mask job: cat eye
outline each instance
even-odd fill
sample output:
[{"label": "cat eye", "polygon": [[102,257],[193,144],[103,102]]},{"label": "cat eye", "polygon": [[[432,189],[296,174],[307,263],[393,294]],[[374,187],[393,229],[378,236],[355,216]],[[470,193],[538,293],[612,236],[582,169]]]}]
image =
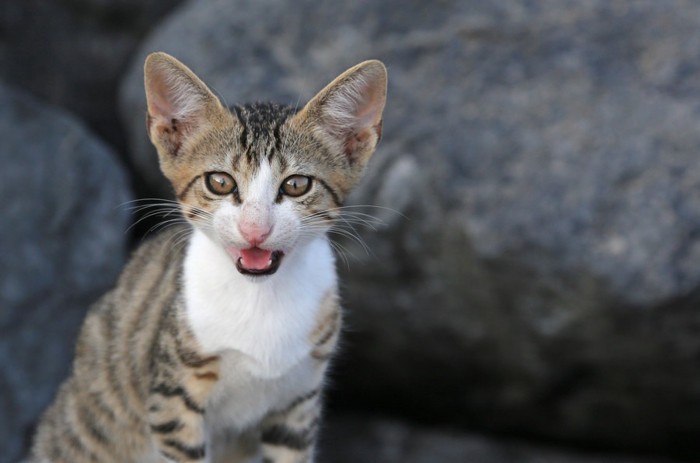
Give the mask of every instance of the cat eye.
[{"label": "cat eye", "polygon": [[310,177],[299,175],[292,175],[284,180],[282,184],[280,189],[282,194],[292,197],[297,197],[302,195],[306,193],[310,190],[312,184],[312,180]]},{"label": "cat eye", "polygon": [[233,192],[236,188],[236,183],[230,175],[222,172],[208,173],[206,179],[206,186],[211,192],[217,195],[227,195]]}]

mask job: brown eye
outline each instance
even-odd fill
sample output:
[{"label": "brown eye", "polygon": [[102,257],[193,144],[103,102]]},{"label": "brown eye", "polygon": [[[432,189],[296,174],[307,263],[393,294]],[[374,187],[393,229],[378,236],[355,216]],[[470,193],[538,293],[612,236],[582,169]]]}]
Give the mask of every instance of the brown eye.
[{"label": "brown eye", "polygon": [[217,195],[227,195],[233,192],[236,188],[236,184],[233,178],[228,174],[220,172],[215,172],[213,173],[209,173],[206,178],[206,186],[211,192]]},{"label": "brown eye", "polygon": [[308,192],[311,186],[312,182],[311,178],[306,176],[298,175],[293,175],[284,180],[281,186],[281,193],[293,197],[297,197],[302,195]]}]

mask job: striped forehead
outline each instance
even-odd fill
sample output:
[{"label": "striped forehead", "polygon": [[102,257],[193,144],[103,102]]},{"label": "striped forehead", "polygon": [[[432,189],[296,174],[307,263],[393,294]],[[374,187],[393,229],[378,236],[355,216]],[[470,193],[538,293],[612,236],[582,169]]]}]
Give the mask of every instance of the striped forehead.
[{"label": "striped forehead", "polygon": [[246,162],[248,166],[254,169],[260,164],[262,159],[270,161],[276,156],[280,162],[284,162],[281,156],[282,147],[284,142],[281,129],[286,120],[296,112],[293,108],[272,103],[255,103],[236,107],[231,108],[241,125],[241,129],[238,140],[241,150],[241,155],[237,162]]}]

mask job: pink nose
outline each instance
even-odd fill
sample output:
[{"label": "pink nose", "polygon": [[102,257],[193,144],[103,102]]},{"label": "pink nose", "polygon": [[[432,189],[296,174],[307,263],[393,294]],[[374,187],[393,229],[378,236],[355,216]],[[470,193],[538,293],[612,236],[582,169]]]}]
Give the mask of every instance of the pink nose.
[{"label": "pink nose", "polygon": [[239,224],[239,231],[244,239],[253,247],[257,246],[263,243],[271,233],[272,227],[270,226],[261,226],[256,224],[244,223]]}]

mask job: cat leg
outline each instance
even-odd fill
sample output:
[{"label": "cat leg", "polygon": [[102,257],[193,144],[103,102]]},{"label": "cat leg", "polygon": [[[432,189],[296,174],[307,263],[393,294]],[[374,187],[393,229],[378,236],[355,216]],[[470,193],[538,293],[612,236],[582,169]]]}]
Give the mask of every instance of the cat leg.
[{"label": "cat leg", "polygon": [[[155,445],[160,455],[170,462],[182,463],[189,462],[206,462],[206,436],[204,427],[203,410],[180,388],[161,388],[149,401],[149,424]],[[177,400],[181,400],[183,404],[177,404]]]},{"label": "cat leg", "polygon": [[271,414],[263,421],[261,439],[264,463],[312,463],[314,459],[314,448],[321,412],[321,393],[325,372],[338,340],[342,319],[337,293],[331,290],[324,296],[314,329],[310,335],[310,340],[313,346],[311,357],[316,363],[314,383],[317,387],[292,401],[285,409]]},{"label": "cat leg", "polygon": [[[212,357],[194,361],[190,365],[178,362],[177,368],[168,368],[168,362],[162,362],[167,368],[160,368],[151,383],[147,405],[149,426],[157,450],[166,461],[179,463],[194,462],[209,462],[206,430],[204,418],[206,403],[212,388],[218,379],[219,358]],[[180,361],[187,360],[180,357]]]},{"label": "cat leg", "polygon": [[263,422],[261,430],[261,439],[263,459],[263,463],[313,463],[315,441],[321,413],[320,389],[316,389],[294,400],[285,410],[271,414]]}]

